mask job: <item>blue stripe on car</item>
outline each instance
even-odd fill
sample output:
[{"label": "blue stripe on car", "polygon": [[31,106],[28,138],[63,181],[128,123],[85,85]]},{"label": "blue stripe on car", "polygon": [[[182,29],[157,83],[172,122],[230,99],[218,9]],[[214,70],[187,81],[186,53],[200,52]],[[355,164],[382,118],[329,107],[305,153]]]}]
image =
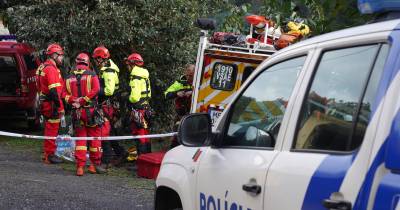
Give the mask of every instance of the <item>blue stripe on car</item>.
[{"label": "blue stripe on car", "polygon": [[302,208],[303,210],[307,210],[311,209],[316,210],[320,209],[322,210],[326,210],[322,205],[322,200],[329,198],[332,192],[338,192],[340,188],[341,184],[348,169],[351,165],[354,159],[353,155],[328,155],[322,162],[318,168],[313,175],[309,184],[305,197]]}]

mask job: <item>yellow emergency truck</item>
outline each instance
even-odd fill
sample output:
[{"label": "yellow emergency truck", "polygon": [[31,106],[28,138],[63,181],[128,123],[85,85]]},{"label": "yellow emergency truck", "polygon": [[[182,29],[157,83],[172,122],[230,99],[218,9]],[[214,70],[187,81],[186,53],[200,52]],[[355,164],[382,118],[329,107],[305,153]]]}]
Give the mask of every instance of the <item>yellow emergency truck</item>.
[{"label": "yellow emergency truck", "polygon": [[[196,63],[195,74],[193,84],[194,89],[191,109],[191,113],[206,112],[210,114],[213,124],[233,97],[236,92],[248,77],[257,67],[257,66],[276,51],[273,45],[266,42],[258,42],[250,44],[246,42],[245,46],[236,46],[212,42],[212,37],[208,37],[208,30],[213,28],[202,26],[198,20],[198,25],[202,28]],[[253,25],[251,25],[250,34],[251,35]],[[264,27],[268,28],[268,24]]]}]

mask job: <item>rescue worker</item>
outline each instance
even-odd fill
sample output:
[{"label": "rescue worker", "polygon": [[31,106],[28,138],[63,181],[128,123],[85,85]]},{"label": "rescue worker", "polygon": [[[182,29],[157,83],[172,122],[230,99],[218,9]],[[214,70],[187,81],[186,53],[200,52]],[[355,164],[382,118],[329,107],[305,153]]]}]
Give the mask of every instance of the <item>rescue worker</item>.
[{"label": "rescue worker", "polygon": [[[151,95],[151,90],[148,70],[142,67],[144,63],[143,59],[139,53],[134,53],[129,55],[126,61],[126,63],[128,66],[130,74],[130,80],[129,84],[131,88],[129,99],[129,104],[131,111],[131,123],[132,135],[147,135],[149,126],[149,119],[151,116],[151,111],[149,102]],[[148,138],[141,138],[138,145],[137,150],[139,155],[145,153],[151,152],[151,146],[150,142]]]},{"label": "rescue worker", "polygon": [[[175,110],[177,115],[175,121],[174,126],[174,130],[177,130],[179,126],[179,123],[183,116],[189,114],[191,105],[192,93],[193,88],[192,87],[194,73],[195,69],[195,65],[191,64],[187,64],[185,68],[184,73],[181,77],[170,86],[168,88],[165,92],[165,99],[174,99],[175,105]],[[179,144],[176,137],[174,137],[171,144],[171,149]]]},{"label": "rescue worker", "polygon": [[179,120],[185,115],[187,115],[190,111],[191,100],[192,92],[192,85],[195,67],[193,64],[188,64],[185,68],[184,74],[168,88],[165,92],[165,98],[168,99],[175,99],[175,110],[179,118]]},{"label": "rescue worker", "polygon": [[[103,112],[105,116],[105,122],[102,128],[102,136],[110,136],[112,129],[112,122],[117,121],[113,118],[115,118],[115,108],[119,107],[117,97],[116,95],[119,88],[119,69],[117,65],[110,59],[110,53],[108,49],[103,46],[100,46],[94,49],[92,57],[94,58],[96,66],[99,70],[98,71],[100,81],[99,104],[101,105]],[[120,145],[118,141],[102,141],[103,153],[102,162],[109,168],[111,160],[114,151],[116,155],[119,162],[126,158],[128,152]]]},{"label": "rescue worker", "polygon": [[[64,57],[64,49],[58,44],[49,44],[46,50],[47,60],[39,66],[36,73],[38,78],[37,82],[40,98],[40,104],[41,114],[44,118],[44,136],[56,136],[58,135],[61,119],[64,119],[64,107],[61,99],[64,81],[61,75],[61,70],[58,68],[62,65]],[[55,140],[46,139],[44,140],[43,149],[44,153],[43,160],[45,164],[55,164],[64,162],[60,158],[55,155],[56,147]]]},{"label": "rescue worker", "polygon": [[[68,76],[66,80],[65,101],[69,104],[71,104],[73,109],[72,114],[72,118],[74,123],[75,135],[79,137],[101,137],[101,132],[102,116],[98,113],[97,106],[97,99],[100,88],[98,77],[94,71],[90,70],[89,62],[89,56],[85,53],[81,53],[77,55],[75,62],[76,62],[75,69],[72,70],[72,74]],[[104,173],[107,171],[100,166],[102,153],[101,142],[100,140],[89,141],[89,152],[91,164],[87,170],[91,173]],[[77,169],[76,172],[76,176],[82,176],[84,173],[84,167],[86,163],[87,144],[87,140],[76,140],[75,155]]]}]

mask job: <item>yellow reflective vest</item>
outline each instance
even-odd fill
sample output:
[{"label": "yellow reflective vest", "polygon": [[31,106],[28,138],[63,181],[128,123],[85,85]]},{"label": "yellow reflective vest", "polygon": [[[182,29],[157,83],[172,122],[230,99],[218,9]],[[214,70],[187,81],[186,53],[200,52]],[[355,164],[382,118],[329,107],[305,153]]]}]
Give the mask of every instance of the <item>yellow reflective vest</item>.
[{"label": "yellow reflective vest", "polygon": [[119,87],[119,79],[118,75],[119,73],[119,69],[117,65],[110,59],[109,62],[110,65],[102,67],[100,70],[99,76],[101,85],[102,90],[103,89],[105,97],[106,96],[112,96],[114,93]]},{"label": "yellow reflective vest", "polygon": [[177,93],[177,92],[182,91],[191,91],[192,89],[192,85],[187,83],[185,76],[181,76],[181,78],[173,83],[172,85],[168,87],[168,88],[164,93],[166,99],[173,98],[175,98]]},{"label": "yellow reflective vest", "polygon": [[130,103],[131,103],[137,106],[141,106],[149,103],[149,99],[151,98],[151,90],[150,86],[149,73],[146,69],[136,66],[132,69],[130,76],[130,82],[129,84],[131,88],[131,92],[129,98]]}]

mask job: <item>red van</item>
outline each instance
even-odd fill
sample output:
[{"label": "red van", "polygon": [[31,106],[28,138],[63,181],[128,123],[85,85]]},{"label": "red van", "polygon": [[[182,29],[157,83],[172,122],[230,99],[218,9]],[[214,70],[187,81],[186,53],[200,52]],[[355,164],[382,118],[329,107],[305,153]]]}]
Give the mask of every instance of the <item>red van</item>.
[{"label": "red van", "polygon": [[[11,120],[22,119],[26,120],[30,128],[35,128],[39,125],[38,102],[38,97],[36,85],[36,69],[40,63],[39,59],[33,55],[34,49],[25,43],[20,43],[13,41],[0,41],[0,118],[4,120]],[[0,39],[4,39],[5,36],[0,36]]]}]

